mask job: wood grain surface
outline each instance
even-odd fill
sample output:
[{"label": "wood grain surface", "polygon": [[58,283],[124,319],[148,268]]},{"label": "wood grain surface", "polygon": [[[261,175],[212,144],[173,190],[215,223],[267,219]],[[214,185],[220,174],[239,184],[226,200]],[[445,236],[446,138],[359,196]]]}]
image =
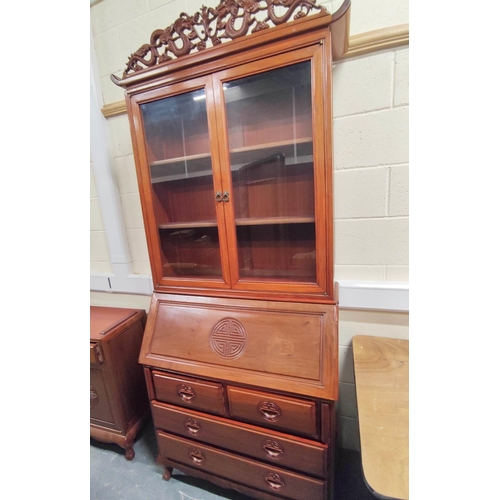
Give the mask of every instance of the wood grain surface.
[{"label": "wood grain surface", "polygon": [[353,337],[353,350],[356,393],[357,399],[363,472],[367,483],[377,495],[390,498],[409,499],[409,341],[405,340],[358,335]]}]

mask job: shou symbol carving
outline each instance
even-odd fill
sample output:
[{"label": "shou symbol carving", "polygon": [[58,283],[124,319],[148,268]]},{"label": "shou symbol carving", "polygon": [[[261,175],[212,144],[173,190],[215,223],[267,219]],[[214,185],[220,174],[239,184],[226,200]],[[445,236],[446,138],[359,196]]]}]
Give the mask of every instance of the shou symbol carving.
[{"label": "shou symbol carving", "polygon": [[233,318],[225,318],[221,320],[214,326],[210,335],[210,344],[213,351],[218,355],[226,359],[236,359],[242,355],[246,347],[247,335],[245,328],[239,321]]},{"label": "shou symbol carving", "polygon": [[134,53],[130,56],[123,77],[135,72],[184,56],[194,51],[201,51],[211,46],[215,46],[227,40],[231,40],[266,29],[273,25],[277,26],[287,22],[291,18],[296,19],[307,16],[311,11],[326,12],[325,7],[316,5],[316,0],[222,0],[220,4],[214,8],[202,6],[201,10],[191,16],[185,13],[181,13],[179,18],[172,24],[166,28],[156,30],[152,33],[149,44],[144,44]]}]

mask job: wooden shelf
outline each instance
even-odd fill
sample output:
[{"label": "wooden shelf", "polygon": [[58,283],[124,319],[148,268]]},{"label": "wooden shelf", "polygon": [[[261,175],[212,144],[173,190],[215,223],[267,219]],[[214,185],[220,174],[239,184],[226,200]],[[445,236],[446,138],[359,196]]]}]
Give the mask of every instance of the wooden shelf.
[{"label": "wooden shelf", "polygon": [[214,219],[213,221],[202,221],[182,222],[178,222],[159,224],[158,227],[160,229],[180,229],[178,230],[195,228],[210,227],[217,227],[217,223]]},{"label": "wooden shelf", "polygon": [[[312,156],[313,150],[311,138],[302,138],[300,139],[275,142],[234,149],[231,153],[231,170],[236,171],[247,164],[254,161],[259,158],[264,158],[274,154],[283,154],[285,157],[285,165],[308,162],[312,162]],[[178,180],[203,176],[208,176],[212,174],[212,165],[210,153],[200,154],[155,161],[150,164],[151,178],[152,183]],[[256,153],[260,154],[256,159]]]},{"label": "wooden shelf", "polygon": [[[231,157],[231,170],[236,170],[260,158],[264,158],[276,154],[281,154],[285,156],[285,165],[291,164],[302,163],[306,161],[312,161],[313,146],[311,138],[304,138],[300,139],[283,141],[239,148],[230,151]],[[259,152],[259,157],[256,158],[255,152]]]},{"label": "wooden shelf", "polygon": [[254,218],[245,218],[236,220],[236,226],[245,226],[268,225],[295,224],[315,223],[314,216],[310,216],[308,217],[276,217]]},{"label": "wooden shelf", "polygon": [[[255,218],[245,218],[236,220],[236,226],[256,226],[265,225],[300,224],[315,223],[314,216],[308,216],[306,217],[277,217]],[[192,222],[180,222],[159,224],[158,229],[187,229],[207,227],[217,227],[217,221],[194,221]]]}]

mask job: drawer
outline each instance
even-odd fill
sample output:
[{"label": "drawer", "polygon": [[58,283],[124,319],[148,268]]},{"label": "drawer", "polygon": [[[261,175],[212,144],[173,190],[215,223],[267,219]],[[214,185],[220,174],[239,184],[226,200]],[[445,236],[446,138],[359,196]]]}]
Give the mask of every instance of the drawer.
[{"label": "drawer", "polygon": [[269,427],[281,429],[317,438],[317,428],[316,405],[311,401],[287,397],[269,393],[233,387],[228,387],[229,412],[231,416]]},{"label": "drawer", "polygon": [[90,363],[93,364],[98,364],[102,362],[102,357],[99,346],[97,343],[92,343],[91,341],[90,346]]},{"label": "drawer", "polygon": [[320,500],[326,497],[326,485],[324,481],[263,464],[231,453],[189,440],[158,431],[158,443],[161,457],[170,460],[237,482],[268,493],[284,496],[288,499],[297,500]]},{"label": "drawer", "polygon": [[320,477],[326,477],[328,448],[326,445],[302,438],[297,438],[274,431],[269,431],[249,424],[237,423],[224,418],[206,415],[198,412],[178,408],[153,401],[151,407],[155,427],[179,435],[223,448],[283,467]]},{"label": "drawer", "polygon": [[154,386],[157,400],[178,405],[185,406],[221,415],[225,415],[224,395],[222,386],[221,384],[184,377],[157,371],[152,372]]}]

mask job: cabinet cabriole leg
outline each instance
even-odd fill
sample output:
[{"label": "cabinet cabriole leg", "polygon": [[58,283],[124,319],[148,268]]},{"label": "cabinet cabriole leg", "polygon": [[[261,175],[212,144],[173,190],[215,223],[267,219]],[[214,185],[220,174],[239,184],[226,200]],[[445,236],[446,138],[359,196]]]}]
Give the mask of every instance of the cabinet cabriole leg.
[{"label": "cabinet cabriole leg", "polygon": [[171,476],[172,476],[173,468],[171,467],[166,467],[163,475],[163,479],[167,481],[170,480]]},{"label": "cabinet cabriole leg", "polygon": [[131,460],[135,457],[135,452],[133,448],[134,447],[127,447],[125,450],[125,458],[130,461]]}]

